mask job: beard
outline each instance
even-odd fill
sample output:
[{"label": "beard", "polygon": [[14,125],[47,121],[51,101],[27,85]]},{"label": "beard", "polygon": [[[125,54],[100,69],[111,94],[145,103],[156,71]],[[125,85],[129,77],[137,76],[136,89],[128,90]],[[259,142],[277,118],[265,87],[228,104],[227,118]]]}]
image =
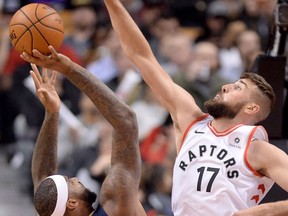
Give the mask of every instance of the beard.
[{"label": "beard", "polygon": [[89,190],[90,189],[84,188],[86,189],[82,192],[81,197],[81,199],[86,202],[90,205],[91,205],[96,201],[97,195],[96,193]]},{"label": "beard", "polygon": [[238,103],[232,107],[225,103],[214,98],[209,100],[204,103],[204,106],[207,111],[214,119],[221,118],[225,118],[232,119],[238,114],[245,104],[244,102]]}]

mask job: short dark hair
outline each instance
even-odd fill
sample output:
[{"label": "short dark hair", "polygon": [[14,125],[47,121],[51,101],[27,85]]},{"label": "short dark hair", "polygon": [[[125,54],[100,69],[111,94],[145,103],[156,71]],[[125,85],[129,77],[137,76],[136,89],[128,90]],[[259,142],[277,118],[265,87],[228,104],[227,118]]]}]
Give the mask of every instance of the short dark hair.
[{"label": "short dark hair", "polygon": [[40,216],[51,216],[55,208],[57,201],[57,189],[53,179],[49,178],[41,182],[39,186],[34,195],[34,205],[37,212]]},{"label": "short dark hair", "polygon": [[261,76],[255,73],[249,72],[245,72],[247,73],[243,73],[240,78],[243,79],[248,79],[252,81],[259,89],[270,101],[270,109],[271,111],[275,103],[275,99],[276,99],[275,93],[271,85]]}]

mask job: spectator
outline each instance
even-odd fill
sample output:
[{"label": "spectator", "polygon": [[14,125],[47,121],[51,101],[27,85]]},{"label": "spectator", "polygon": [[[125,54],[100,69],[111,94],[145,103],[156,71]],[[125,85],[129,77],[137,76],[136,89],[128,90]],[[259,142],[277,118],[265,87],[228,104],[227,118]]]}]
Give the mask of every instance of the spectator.
[{"label": "spectator", "polygon": [[190,61],[184,71],[173,76],[174,81],[185,89],[191,94],[192,94],[197,104],[203,108],[203,102],[205,101],[217,92],[222,84],[227,83],[227,81],[223,78],[219,72],[220,66],[219,51],[218,47],[211,42],[206,42],[202,41],[204,42],[199,42],[194,45],[193,50],[192,61]]},{"label": "spectator", "polygon": [[236,40],[236,44],[241,56],[243,67],[243,71],[250,71],[251,67],[253,64],[255,59],[259,54],[263,54],[263,52],[261,48],[261,40],[259,35],[255,31],[251,30],[246,30],[239,34]]},{"label": "spectator", "polygon": [[[81,97],[79,103],[80,111],[79,115],[75,116],[78,120],[80,124],[76,127],[75,125],[70,125],[62,120],[59,125],[58,139],[61,144],[58,148],[58,159],[60,168],[67,166],[71,161],[71,156],[74,151],[78,152],[83,148],[96,147],[99,137],[98,138],[100,127],[102,126],[103,118],[95,106],[87,96],[81,93]],[[57,89],[57,86],[54,87]]]},{"label": "spectator", "polygon": [[238,20],[229,23],[225,31],[221,40],[220,55],[220,65],[221,63],[220,74],[224,77],[225,77],[227,81],[234,82],[238,79],[243,72],[244,71],[244,67],[240,53],[239,49],[236,45],[236,41],[238,36],[247,29],[247,28],[246,24],[242,21]]},{"label": "spectator", "polygon": [[264,50],[267,48],[268,40],[269,42],[270,33],[270,29],[273,19],[273,11],[275,7],[275,5],[277,1],[275,0],[256,0],[252,1],[248,0],[242,0],[243,6],[243,10],[240,19],[244,21],[248,27],[250,29],[255,31],[260,36],[261,40],[261,49]]},{"label": "spectator", "polygon": [[139,133],[139,139],[140,141],[147,137],[149,134],[154,128],[159,126],[163,124],[168,114],[167,112],[159,102],[155,96],[152,92],[150,88],[148,88],[146,84],[143,84],[144,91],[144,95],[137,100],[136,100],[130,105],[133,111],[136,113]]},{"label": "spectator", "polygon": [[203,32],[196,40],[196,42],[203,41],[208,41],[213,43],[217,46],[219,47],[220,46],[220,42],[223,35],[223,33],[227,25],[230,20],[229,13],[229,8],[227,3],[223,1],[219,0],[215,0],[208,4],[206,15],[204,19],[204,23]]},{"label": "spectator", "polygon": [[171,152],[171,146],[174,146],[174,138],[172,120],[170,116],[171,115],[167,115],[165,122],[161,125],[152,129],[150,133],[146,136],[140,144],[141,156],[144,163],[149,164],[158,164],[162,165],[164,164],[166,159]]},{"label": "spectator", "polygon": [[179,33],[172,34],[168,34],[162,37],[159,49],[160,50],[160,54],[166,59],[166,63],[161,62],[163,66],[167,71],[170,75],[174,75],[180,73],[180,74],[187,70],[187,69],[189,65],[193,60],[193,44],[194,42],[189,36],[182,32],[177,32]]},{"label": "spectator", "polygon": [[119,40],[114,32],[110,27],[105,35],[105,38],[100,46],[96,48],[96,55],[95,53],[96,58],[94,61],[90,62],[87,66],[87,70],[89,71],[95,76],[102,81],[106,83],[118,76],[118,72],[116,63],[115,62],[115,56],[119,49],[121,49]]},{"label": "spectator", "polygon": [[86,4],[82,5],[75,5],[73,9],[71,11],[71,21],[72,25],[71,32],[68,32],[66,37],[64,39],[64,44],[68,44],[70,46],[74,49],[81,60],[82,60],[85,66],[88,57],[87,56],[92,48],[93,46],[93,37],[96,31],[97,18],[97,14],[95,9],[90,5],[84,5]]}]

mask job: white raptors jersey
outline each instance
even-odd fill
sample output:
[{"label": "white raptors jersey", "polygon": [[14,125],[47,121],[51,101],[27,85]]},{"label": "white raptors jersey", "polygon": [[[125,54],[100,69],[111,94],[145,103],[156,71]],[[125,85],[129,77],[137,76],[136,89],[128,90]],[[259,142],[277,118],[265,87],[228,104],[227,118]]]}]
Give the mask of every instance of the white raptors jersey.
[{"label": "white raptors jersey", "polygon": [[183,138],[183,143],[175,162],[173,174],[172,207],[175,216],[230,216],[236,211],[254,206],[258,204],[271,188],[274,182],[268,178],[262,176],[253,169],[248,162],[246,156],[247,149],[252,145],[251,140],[256,139],[268,141],[268,137],[264,128],[260,126],[254,126],[238,125],[223,132],[219,132],[214,128],[210,124],[213,119],[210,115],[205,115],[192,123],[186,132]]}]

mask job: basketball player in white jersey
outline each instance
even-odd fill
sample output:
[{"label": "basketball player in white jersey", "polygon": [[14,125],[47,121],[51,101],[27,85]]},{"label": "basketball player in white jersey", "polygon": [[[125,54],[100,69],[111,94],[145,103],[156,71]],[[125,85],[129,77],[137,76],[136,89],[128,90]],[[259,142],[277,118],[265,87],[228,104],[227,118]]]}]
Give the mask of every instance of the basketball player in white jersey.
[{"label": "basketball player in white jersey", "polygon": [[172,206],[175,216],[212,216],[251,215],[255,216],[288,215],[288,201],[281,201],[273,203],[258,205],[261,200],[267,193],[275,182],[288,192],[288,157],[284,152],[268,142],[268,137],[264,128],[260,126],[252,126],[268,117],[274,102],[274,92],[270,85],[261,77],[252,73],[245,73],[236,83],[224,85],[219,93],[212,99],[205,104],[209,114],[204,113],[197,105],[191,95],[182,88],[174,83],[157,61],[150,48],[148,43],[137,26],[119,0],[105,0],[113,27],[120,39],[123,48],[126,54],[138,67],[144,79],[170,113],[172,117],[176,136],[177,156],[174,167],[172,197]]}]

